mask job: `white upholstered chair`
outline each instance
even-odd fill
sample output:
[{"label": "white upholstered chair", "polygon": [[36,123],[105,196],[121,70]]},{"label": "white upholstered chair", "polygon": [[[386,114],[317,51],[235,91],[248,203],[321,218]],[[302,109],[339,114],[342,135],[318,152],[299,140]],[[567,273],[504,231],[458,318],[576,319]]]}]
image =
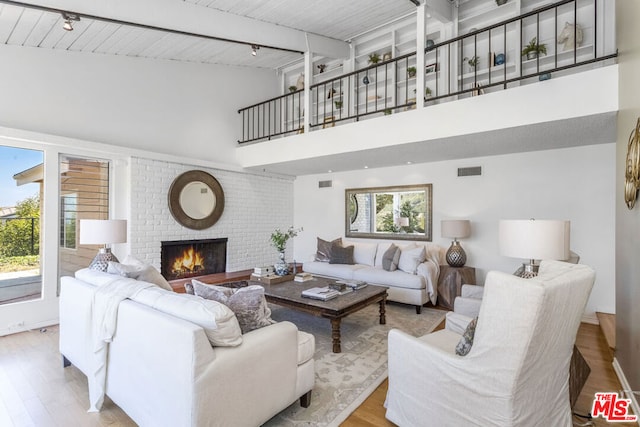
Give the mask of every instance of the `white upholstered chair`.
[{"label": "white upholstered chair", "polygon": [[389,334],[389,384],[386,405],[388,419],[400,426],[519,426],[570,426],[572,421],[568,385],[570,359],[580,321],[595,278],[595,272],[587,266],[555,261],[542,261],[539,276],[531,279],[523,279],[510,274],[493,271],[487,275],[473,345],[466,356],[456,356],[455,348],[461,336],[448,328],[417,338],[393,329]]}]

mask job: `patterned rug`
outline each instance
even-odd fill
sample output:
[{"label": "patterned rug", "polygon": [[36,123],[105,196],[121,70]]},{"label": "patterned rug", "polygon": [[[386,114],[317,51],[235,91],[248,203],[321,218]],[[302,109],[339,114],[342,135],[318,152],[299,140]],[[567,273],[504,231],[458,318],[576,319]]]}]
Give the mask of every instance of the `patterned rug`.
[{"label": "patterned rug", "polygon": [[391,303],[386,306],[386,325],[379,325],[378,304],[368,307],[343,319],[341,327],[341,339],[342,353],[336,354],[332,353],[331,328],[329,320],[277,306],[271,305],[273,319],[279,321],[288,320],[297,325],[299,329],[313,334],[316,340],[315,365],[316,379],[309,408],[302,408],[297,401],[266,423],[264,427],[338,426],[387,378],[387,336],[390,329],[397,328],[415,336],[421,336],[432,331],[445,317],[445,311],[423,308],[420,315],[416,315],[414,307]]}]

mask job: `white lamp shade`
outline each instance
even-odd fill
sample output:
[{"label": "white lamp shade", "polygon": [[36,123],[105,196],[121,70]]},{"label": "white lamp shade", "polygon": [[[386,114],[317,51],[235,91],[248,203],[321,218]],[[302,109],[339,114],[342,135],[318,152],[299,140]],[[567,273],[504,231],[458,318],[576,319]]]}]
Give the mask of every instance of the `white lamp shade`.
[{"label": "white lamp shade", "polygon": [[405,227],[409,226],[409,218],[407,217],[400,217],[399,222],[399,226],[401,227]]},{"label": "white lamp shade", "polygon": [[470,220],[441,220],[441,233],[442,237],[451,238],[466,238],[470,236],[471,229],[470,228]]},{"label": "white lamp shade", "polygon": [[100,244],[125,243],[127,240],[127,220],[80,220],[80,244]]},{"label": "white lamp shade", "polygon": [[510,257],[537,260],[551,259],[558,260],[567,260],[570,255],[570,222],[563,220],[501,220],[499,224],[499,246],[501,255]]}]

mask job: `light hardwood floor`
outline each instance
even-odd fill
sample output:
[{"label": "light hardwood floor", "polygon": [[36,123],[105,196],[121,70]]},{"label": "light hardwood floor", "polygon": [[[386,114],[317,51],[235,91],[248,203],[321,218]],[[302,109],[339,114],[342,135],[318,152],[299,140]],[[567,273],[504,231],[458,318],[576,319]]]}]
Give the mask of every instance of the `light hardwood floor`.
[{"label": "light hardwood floor", "polygon": [[[58,326],[52,326],[43,331],[24,332],[0,338],[0,426],[6,427],[15,426],[135,426],[128,416],[107,398],[101,413],[87,413],[88,397],[86,377],[73,366],[63,369],[58,349]],[[611,365],[612,357],[599,326],[582,324],[577,337],[577,344],[592,370],[575,408],[577,412],[585,414],[590,410],[595,391],[617,391],[621,388]],[[386,381],[341,425],[347,427],[394,426],[385,419],[383,404],[387,388]],[[596,426],[609,425],[600,418],[595,421]]]}]

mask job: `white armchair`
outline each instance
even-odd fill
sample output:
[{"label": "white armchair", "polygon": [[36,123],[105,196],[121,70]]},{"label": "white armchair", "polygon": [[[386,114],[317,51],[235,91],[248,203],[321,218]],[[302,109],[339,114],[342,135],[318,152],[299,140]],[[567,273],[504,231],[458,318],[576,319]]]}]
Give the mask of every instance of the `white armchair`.
[{"label": "white armchair", "polygon": [[570,359],[581,317],[595,279],[595,272],[587,266],[554,261],[543,261],[537,278],[524,279],[505,273],[493,271],[487,275],[473,346],[466,356],[455,355],[455,349],[461,335],[446,328],[418,339],[395,329],[389,332],[389,385],[386,406],[388,419],[400,426],[571,426],[571,418],[568,385]]}]

